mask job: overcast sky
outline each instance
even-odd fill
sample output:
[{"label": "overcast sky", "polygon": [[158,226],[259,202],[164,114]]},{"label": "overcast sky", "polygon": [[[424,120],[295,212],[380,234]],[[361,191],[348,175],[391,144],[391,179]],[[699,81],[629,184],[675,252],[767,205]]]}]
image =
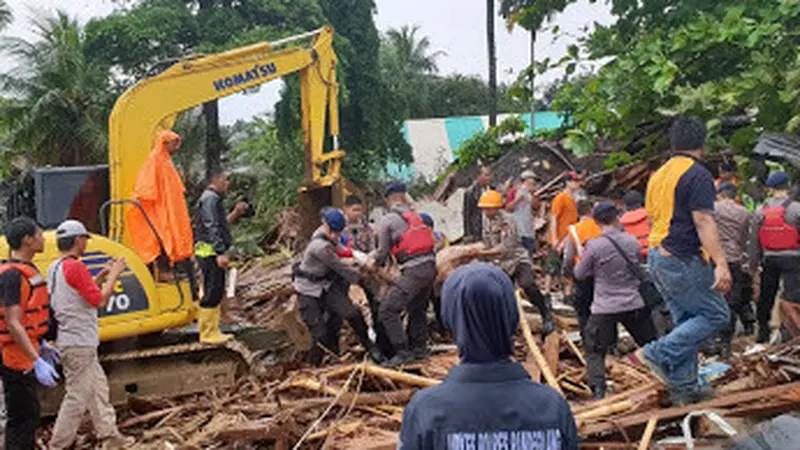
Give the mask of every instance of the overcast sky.
[{"label": "overcast sky", "polygon": [[[433,49],[447,52],[438,60],[441,74],[459,73],[487,77],[487,52],[485,36],[485,0],[376,0],[378,12],[376,20],[379,30],[384,31],[389,28],[415,24],[421,26],[420,34],[430,38]],[[114,10],[115,5],[110,0],[8,0],[16,19],[6,34],[29,38],[31,35],[29,21],[35,12],[50,11],[61,8],[84,22],[92,17],[106,15]],[[528,65],[530,58],[530,34],[521,29],[508,32],[502,19],[498,17],[496,23],[498,66],[498,78],[502,81],[510,82],[516,79],[517,74]],[[225,124],[271,111],[279,96],[280,82],[273,82],[254,95],[235,95],[221,101],[221,119]],[[595,22],[606,24],[612,21],[608,6],[602,2],[592,5],[586,0],[582,0],[554,19],[553,24],[558,24],[562,31],[574,36],[580,34],[580,29]],[[550,31],[543,31],[538,34],[535,51],[538,59],[546,57],[557,58],[562,56],[573,39],[563,37],[554,43]],[[5,70],[11,63],[7,58],[0,56],[0,66]],[[552,80],[557,74],[542,76],[540,85]]]}]

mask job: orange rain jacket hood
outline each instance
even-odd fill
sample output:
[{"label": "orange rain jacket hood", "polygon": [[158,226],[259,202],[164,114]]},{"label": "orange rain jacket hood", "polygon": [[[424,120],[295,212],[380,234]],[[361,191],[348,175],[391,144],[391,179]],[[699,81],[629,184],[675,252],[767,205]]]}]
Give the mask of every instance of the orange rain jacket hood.
[{"label": "orange rain jacket hood", "polygon": [[[185,198],[185,187],[166,147],[166,143],[176,139],[181,140],[180,136],[172,131],[162,131],[157,135],[154,148],[141,168],[136,181],[132,197],[138,201],[158,232],[163,242],[166,254],[172,262],[180,261],[191,257],[193,253],[193,236],[188,207]],[[137,208],[130,206],[127,212],[127,228],[136,251],[146,264],[156,259],[161,253],[158,240]]]}]

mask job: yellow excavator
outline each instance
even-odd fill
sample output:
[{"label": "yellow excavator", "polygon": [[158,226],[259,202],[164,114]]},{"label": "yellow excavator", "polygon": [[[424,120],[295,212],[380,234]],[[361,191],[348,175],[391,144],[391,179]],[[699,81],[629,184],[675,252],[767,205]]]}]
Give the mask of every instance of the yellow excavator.
[{"label": "yellow excavator", "polygon": [[[333,48],[333,28],[327,27],[274,42],[265,42],[217,54],[191,56],[173,64],[161,73],[139,81],[117,100],[109,119],[109,165],[104,166],[34,169],[32,182],[35,211],[27,211],[48,229],[67,217],[83,220],[94,232],[83,261],[94,274],[111,258],[125,257],[128,267],[115,288],[115,293],[99,316],[101,359],[109,375],[113,403],[123,402],[128,395],[179,394],[196,392],[233,383],[237,370],[247,363],[247,353],[236,347],[237,341],[227,347],[211,347],[197,343],[196,335],[167,331],[184,328],[196,319],[197,295],[191,276],[176,276],[173,281],[161,282],[135,252],[125,226],[125,208],[139,206],[131,196],[138,173],[153,146],[157,132],[172,126],[177,114],[206,102],[246,90],[289,74],[298,73],[300,78],[305,156],[304,186],[300,190],[300,205],[311,225],[318,225],[318,211],[323,206],[340,204],[344,193],[344,181],[339,173],[344,152],[338,148],[338,119],[337,58]],[[46,232],[46,251],[34,261],[44,275],[58,255],[54,234]],[[60,396],[51,390],[43,401],[43,410],[55,411]],[[0,243],[0,254],[9,254],[4,238]],[[326,121],[331,140],[326,152]]]}]

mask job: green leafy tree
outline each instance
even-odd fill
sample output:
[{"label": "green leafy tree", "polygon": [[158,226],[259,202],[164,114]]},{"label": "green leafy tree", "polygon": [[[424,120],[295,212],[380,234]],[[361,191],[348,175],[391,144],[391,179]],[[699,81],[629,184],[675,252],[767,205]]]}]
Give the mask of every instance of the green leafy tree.
[{"label": "green leafy tree", "polygon": [[[760,129],[794,132],[800,131],[800,63],[796,51],[800,38],[796,31],[800,22],[800,3],[784,0],[737,0],[725,2],[706,0],[646,0],[639,2],[612,0],[612,13],[619,17],[615,25],[597,26],[559,61],[542,61],[537,64],[540,70],[566,66],[567,72],[583,59],[614,58],[594,75],[578,79],[568,84],[555,96],[554,107],[567,112],[583,136],[605,136],[626,143],[639,139],[639,147],[664,148],[663,124],[674,114],[692,114],[707,118],[712,134],[711,143],[713,147],[731,146],[742,149],[749,148]],[[513,18],[520,21],[527,14],[548,15],[563,9],[561,2],[549,9],[537,9],[545,3],[520,4]],[[751,117],[751,125],[731,134],[724,129],[722,119],[728,116]],[[642,141],[639,130],[644,128],[658,131]]]},{"label": "green leafy tree", "polygon": [[[411,162],[411,152],[400,131],[403,119],[401,98],[382,80],[379,62],[380,39],[374,22],[375,6],[373,0],[319,0],[324,15],[337,32],[335,47],[340,63],[338,75],[340,90],[340,142],[347,155],[343,168],[345,176],[354,180],[367,180],[384,169],[389,161],[404,163]],[[280,137],[285,140],[294,138],[293,131],[299,128],[300,107],[299,102],[299,87],[296,81],[290,80],[283,91],[281,101],[276,108],[276,117]]]},{"label": "green leafy tree", "polygon": [[[479,77],[456,74],[445,76],[438,75],[438,59],[446,53],[435,50],[428,37],[418,35],[420,28],[416,26],[404,26],[400,28],[388,30],[382,39],[380,55],[381,77],[397,100],[402,112],[401,116],[405,119],[409,119],[487,114],[491,109],[492,99],[489,85]],[[498,89],[498,112],[523,112],[527,107],[509,95],[509,88],[501,84]]]},{"label": "green leafy tree", "polygon": [[398,29],[389,29],[382,40],[380,51],[380,69],[381,77],[387,88],[395,98],[401,109],[400,118],[432,117],[430,92],[433,77],[438,70],[437,59],[445,53],[438,51],[432,51],[430,40],[426,37],[418,37],[419,27],[404,26]]},{"label": "green leafy tree", "polygon": [[260,239],[264,236],[264,232],[274,226],[274,217],[284,209],[294,204],[297,197],[297,187],[303,183],[304,170],[301,163],[304,151],[302,137],[297,131],[292,139],[282,139],[274,122],[265,118],[257,118],[246,124],[239,123],[235,126],[237,135],[231,153],[233,163],[244,170],[232,177],[232,190],[239,193],[242,197],[238,199],[247,199],[255,209],[255,218],[245,221],[236,227],[238,250],[247,253],[253,253],[257,250]]},{"label": "green leafy tree", "polygon": [[417,76],[423,74],[429,74],[438,72],[437,59],[447,53],[440,51],[431,51],[432,44],[427,36],[419,37],[417,35],[421,27],[417,25],[411,26],[406,25],[396,29],[391,27],[386,33],[386,48],[390,49],[393,56],[396,60],[397,69],[405,75]]},{"label": "green leafy tree", "polygon": [[78,22],[61,11],[54,15],[35,19],[32,24],[35,37],[32,41],[16,38],[5,38],[1,48],[19,64],[0,77],[0,88],[8,100],[0,105],[0,118],[8,128],[7,144],[12,152],[23,155],[35,164],[78,165],[103,161],[107,146],[106,119],[113,101],[109,88],[107,67],[96,63],[87,56],[85,35]]}]

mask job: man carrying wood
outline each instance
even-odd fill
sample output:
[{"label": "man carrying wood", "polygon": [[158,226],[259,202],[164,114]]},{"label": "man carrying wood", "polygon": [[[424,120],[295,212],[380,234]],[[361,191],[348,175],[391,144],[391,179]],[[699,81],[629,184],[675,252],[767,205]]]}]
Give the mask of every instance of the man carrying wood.
[{"label": "man carrying wood", "polygon": [[[361,252],[368,254],[375,249],[375,231],[366,218],[365,206],[361,198],[351,194],[345,200],[345,206],[343,210],[347,223],[340,237],[340,245],[337,249],[337,254],[344,258],[352,258],[355,252]],[[384,356],[391,356],[393,352],[392,347],[385,330],[378,320],[380,281],[374,278],[363,280],[360,286],[364,291],[369,305],[373,330],[376,336],[376,344]]]},{"label": "man carrying wood", "polygon": [[578,450],[578,439],[576,425],[568,403],[552,388],[533,382],[524,368],[512,359],[515,335],[520,319],[513,283],[499,267],[485,263],[474,263],[455,269],[443,286],[443,319],[458,346],[461,363],[453,368],[441,384],[417,392],[404,411],[398,448],[405,450],[426,450],[466,448],[490,448],[524,448]]},{"label": "man carrying wood", "polygon": [[516,223],[513,217],[503,211],[503,202],[501,194],[493,189],[482,194],[478,206],[483,210],[488,226],[484,234],[484,243],[489,252],[496,256],[496,264],[504,270],[517,284],[525,293],[531,303],[538,308],[543,321],[542,330],[544,335],[550,334],[555,328],[549,303],[547,299],[536,286],[533,274],[533,265],[528,251],[522,244],[517,233]]},{"label": "man carrying wood", "polygon": [[[361,344],[373,360],[380,362],[383,358],[381,353],[369,337],[366,322],[361,312],[353,303],[349,297],[349,284],[358,284],[361,280],[361,275],[358,269],[346,265],[337,254],[336,250],[340,240],[340,235],[346,224],[345,216],[339,209],[329,208],[322,213],[322,224],[314,233],[311,240],[305,250],[301,261],[293,269],[293,285],[299,296],[299,305],[301,316],[308,327],[314,341],[308,356],[310,364],[318,365],[322,362],[325,352],[324,348],[333,353],[338,353],[338,330],[342,320],[346,320],[352,328]],[[366,263],[366,255],[356,252],[357,259],[361,265]]]},{"label": "man carrying wood", "polygon": [[[392,183],[386,188],[385,197],[389,211],[380,221],[378,227],[378,247],[372,255],[376,266],[385,266],[393,257],[400,269],[400,276],[394,281],[381,301],[379,309],[379,319],[386,331],[396,353],[387,363],[388,367],[426,359],[429,353],[427,344],[428,334],[427,311],[437,273],[434,254],[435,242],[433,234],[423,221],[420,215],[410,206],[405,183]],[[403,327],[401,315],[405,311],[407,315],[407,334]]]}]

